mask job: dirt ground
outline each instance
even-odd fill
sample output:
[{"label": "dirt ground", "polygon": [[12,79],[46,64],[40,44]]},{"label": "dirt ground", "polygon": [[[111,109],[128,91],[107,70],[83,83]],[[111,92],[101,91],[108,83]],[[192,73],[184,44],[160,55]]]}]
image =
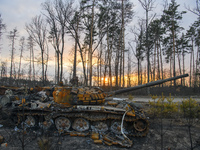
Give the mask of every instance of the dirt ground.
[{"label": "dirt ground", "polygon": [[[91,136],[81,137],[79,136],[73,137],[69,135],[60,135],[57,131],[53,130],[44,133],[41,129],[28,129],[25,133],[23,138],[22,133],[23,132],[19,132],[18,128],[15,128],[9,120],[0,120],[0,135],[4,137],[3,143],[7,143],[7,147],[4,145],[1,146],[0,149],[11,150],[21,150],[23,146],[22,143],[24,137],[24,150],[36,150],[40,149],[39,143],[44,143],[41,145],[45,145],[47,149],[58,150],[74,150],[76,149],[85,150],[89,149],[94,150],[98,149],[105,150],[113,149],[122,150],[130,149],[139,150],[161,150],[159,149],[168,150],[187,150],[191,149],[191,143],[194,150],[200,150],[200,121],[197,119],[193,120],[190,133],[191,133],[191,138],[190,138],[188,122],[187,120],[182,118],[168,119],[154,119],[149,117],[150,126],[148,135],[145,137],[129,137],[133,141],[133,145],[131,148],[127,148],[121,147],[117,145],[113,145],[109,146],[104,143],[102,144],[94,144],[94,141],[89,137]],[[145,105],[145,103],[142,104]]]}]

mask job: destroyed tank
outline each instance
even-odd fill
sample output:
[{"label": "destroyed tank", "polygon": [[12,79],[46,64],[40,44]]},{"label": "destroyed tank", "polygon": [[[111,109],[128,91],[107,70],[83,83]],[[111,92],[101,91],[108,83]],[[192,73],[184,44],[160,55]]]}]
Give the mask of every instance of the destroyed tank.
[{"label": "destroyed tank", "polygon": [[[17,123],[20,127],[23,124],[26,128],[35,127],[35,126],[40,127],[45,130],[51,129],[53,125],[60,133],[66,132],[73,136],[85,136],[92,132],[93,133],[101,133],[103,136],[103,142],[109,145],[116,144],[127,147],[129,147],[132,145],[132,141],[128,137],[132,136],[141,137],[146,136],[148,132],[149,128],[149,123],[147,118],[142,108],[138,104],[126,100],[122,100],[108,99],[108,97],[114,96],[123,93],[164,83],[168,81],[174,80],[188,76],[188,74],[178,76],[162,80],[160,80],[137,86],[114,91],[107,93],[99,88],[79,87],[65,87],[63,86],[55,88],[53,94],[53,100],[45,101],[41,101],[33,100],[29,101],[23,98],[22,101],[14,101],[12,109],[13,115],[17,117]],[[96,139],[94,134],[93,137],[97,143],[102,141],[97,138]]]}]

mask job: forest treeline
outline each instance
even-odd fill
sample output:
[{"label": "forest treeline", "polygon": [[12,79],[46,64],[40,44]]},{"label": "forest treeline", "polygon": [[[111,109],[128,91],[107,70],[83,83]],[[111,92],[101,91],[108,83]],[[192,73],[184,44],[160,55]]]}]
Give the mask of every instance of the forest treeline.
[{"label": "forest treeline", "polygon": [[[73,0],[52,0],[41,3],[41,14],[30,19],[30,22],[25,23],[25,29],[29,37],[20,37],[19,31],[15,27],[7,36],[10,42],[10,62],[1,61],[1,78],[10,77],[9,84],[12,85],[14,80],[26,79],[30,81],[40,81],[45,85],[50,79],[48,73],[48,63],[53,54],[49,53],[50,49],[54,49],[55,53],[55,84],[68,79],[68,83],[75,85],[81,84],[88,86],[100,86],[119,87],[132,86],[148,82],[175,76],[182,74],[189,73],[189,77],[186,81],[185,79],[168,83],[175,86],[178,85],[194,87],[199,86],[199,70],[200,26],[200,0],[196,0],[196,8],[185,7],[185,11],[180,11],[180,4],[173,0],[168,3],[164,3],[162,11],[159,16],[153,13],[156,8],[156,1],[150,0],[138,0],[143,9],[144,15],[137,23],[130,27],[131,22],[136,15],[134,1],[128,0],[82,0],[78,2]],[[192,13],[198,17],[190,26],[188,30],[183,29],[181,21],[187,12]],[[71,60],[71,70],[64,70],[65,53],[69,53]],[[0,14],[0,37],[5,34],[6,28],[10,24],[5,24]],[[25,64],[29,69],[25,70],[23,66],[25,52],[28,53],[28,63]],[[74,40],[70,44],[74,48],[69,52],[66,42],[69,38]],[[126,36],[127,31],[131,34],[131,38]],[[65,73],[71,74],[66,79]],[[186,62],[189,69],[186,70]],[[38,65],[40,69],[36,69]]]}]

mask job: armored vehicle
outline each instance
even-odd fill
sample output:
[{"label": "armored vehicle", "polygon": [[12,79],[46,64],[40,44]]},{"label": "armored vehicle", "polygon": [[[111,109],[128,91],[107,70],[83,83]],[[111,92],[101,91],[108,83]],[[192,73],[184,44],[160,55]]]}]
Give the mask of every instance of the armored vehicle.
[{"label": "armored vehicle", "polygon": [[[13,118],[16,116],[18,125],[22,125],[26,127],[26,128],[38,126],[45,130],[49,130],[52,126],[60,132],[58,133],[68,133],[72,136],[85,136],[93,132],[92,137],[96,143],[101,143],[103,142],[109,145],[118,144],[122,146],[129,147],[132,145],[132,141],[128,137],[132,136],[141,137],[146,136],[148,132],[149,128],[148,120],[143,111],[143,109],[133,102],[125,100],[121,100],[123,101],[112,99],[111,101],[108,97],[127,92],[164,83],[165,82],[182,78],[188,76],[188,74],[178,76],[162,80],[160,80],[137,86],[123,89],[107,93],[97,87],[69,87],[61,86],[54,89],[53,95],[53,99],[47,101],[31,100],[27,100],[24,98],[20,101],[14,101],[12,105]],[[99,134],[102,134],[102,140],[99,139]]]}]

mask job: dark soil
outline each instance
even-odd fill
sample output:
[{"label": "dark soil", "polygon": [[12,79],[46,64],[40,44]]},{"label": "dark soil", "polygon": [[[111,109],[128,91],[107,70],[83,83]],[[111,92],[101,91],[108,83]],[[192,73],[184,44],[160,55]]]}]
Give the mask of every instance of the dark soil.
[{"label": "dark soil", "polygon": [[150,125],[149,134],[145,137],[129,137],[133,142],[133,146],[130,148],[125,148],[115,145],[109,146],[105,144],[94,144],[93,140],[89,136],[83,137],[73,137],[68,134],[60,135],[57,131],[53,129],[48,132],[44,132],[40,129],[29,129],[24,132],[24,146],[22,140],[23,142],[22,130],[20,131],[16,130],[15,126],[13,126],[12,121],[8,119],[5,120],[6,113],[2,115],[0,119],[0,125],[4,125],[0,129],[0,136],[4,136],[4,142],[2,143],[7,143],[8,145],[6,148],[2,146],[0,149],[11,150],[20,150],[24,148],[26,150],[36,150],[40,149],[40,146],[45,146],[47,150],[73,150],[82,149],[80,150],[89,149],[95,150],[99,149],[103,150],[116,149],[120,149],[127,150],[125,149],[144,150],[161,150],[159,149],[168,150],[190,150],[192,145],[193,150],[200,150],[200,121],[197,119],[192,120],[191,127],[191,137],[190,139],[188,120],[182,118],[164,119],[154,118],[149,118]]}]

